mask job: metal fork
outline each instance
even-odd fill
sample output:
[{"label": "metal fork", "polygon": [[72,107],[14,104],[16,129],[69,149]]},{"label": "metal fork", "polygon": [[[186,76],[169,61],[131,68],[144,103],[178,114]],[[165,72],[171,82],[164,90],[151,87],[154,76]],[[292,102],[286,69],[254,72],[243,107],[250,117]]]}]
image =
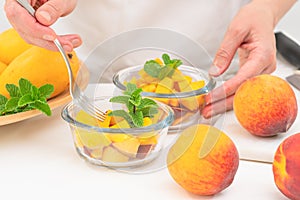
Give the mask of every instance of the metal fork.
[{"label": "metal fork", "polygon": [[[68,69],[70,86],[70,93],[74,102],[80,106],[83,110],[92,116],[101,121],[104,121],[105,117],[105,112],[104,112],[93,103],[91,101],[87,96],[85,96],[76,82],[73,74],[69,60],[61,44],[58,39],[54,39],[54,43],[58,49],[62,56]],[[31,6],[27,0],[17,0],[17,2],[21,5],[34,17],[35,17],[35,9]]]}]

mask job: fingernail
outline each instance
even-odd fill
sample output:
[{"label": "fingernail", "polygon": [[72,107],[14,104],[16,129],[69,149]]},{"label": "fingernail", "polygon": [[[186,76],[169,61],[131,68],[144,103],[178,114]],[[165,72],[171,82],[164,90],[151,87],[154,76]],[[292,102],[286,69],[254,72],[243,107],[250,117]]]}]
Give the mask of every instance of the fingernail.
[{"label": "fingernail", "polygon": [[51,20],[51,17],[49,13],[45,11],[39,11],[39,15],[43,18],[48,22],[52,21]]},{"label": "fingernail", "polygon": [[82,42],[78,39],[75,39],[71,41],[73,46],[76,47],[80,45],[81,43]]},{"label": "fingernail", "polygon": [[215,66],[211,66],[209,70],[209,74],[214,76],[219,75],[220,71],[220,69],[219,68]]},{"label": "fingernail", "polygon": [[63,45],[64,50],[67,52],[72,52],[72,47],[71,47],[68,45]]},{"label": "fingernail", "polygon": [[43,39],[49,41],[54,41],[55,39],[55,37],[51,35],[45,35],[44,34]]}]

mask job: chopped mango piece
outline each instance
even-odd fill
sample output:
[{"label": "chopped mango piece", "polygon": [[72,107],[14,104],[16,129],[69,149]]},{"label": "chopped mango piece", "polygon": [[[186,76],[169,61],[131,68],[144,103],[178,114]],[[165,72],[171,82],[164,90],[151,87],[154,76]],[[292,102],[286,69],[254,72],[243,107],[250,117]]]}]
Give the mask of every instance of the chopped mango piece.
[{"label": "chopped mango piece", "polygon": [[177,69],[176,69],[173,74],[172,76],[172,80],[176,81],[180,81],[185,80],[185,78],[181,71]]},{"label": "chopped mango piece", "polygon": [[190,84],[190,85],[193,90],[197,90],[204,87],[205,85],[205,81],[203,80],[199,80],[201,81],[195,81],[191,83]]},{"label": "chopped mango piece", "polygon": [[172,98],[170,99],[169,100],[169,105],[175,107],[179,106],[179,104],[178,99]]},{"label": "chopped mango piece", "polygon": [[113,147],[110,146],[106,148],[103,151],[103,153],[102,160],[106,162],[127,162],[129,159],[129,157],[123,154]]},{"label": "chopped mango piece", "polygon": [[187,75],[184,76],[184,77],[188,82],[189,83],[193,82],[192,81],[192,77]]},{"label": "chopped mango piece", "polygon": [[185,107],[191,111],[193,111],[191,112],[195,111],[199,109],[199,106],[198,101],[196,97],[186,97],[188,98],[184,98],[180,100],[180,103]]},{"label": "chopped mango piece", "polygon": [[89,125],[94,126],[98,126],[98,120],[93,117],[82,110],[80,110],[76,115],[75,120],[76,118],[76,121]]},{"label": "chopped mango piece", "polygon": [[191,89],[190,84],[186,79],[178,82],[179,91],[181,92],[190,91]]},{"label": "chopped mango piece", "polygon": [[167,77],[165,77],[165,78],[158,82],[157,87],[155,91],[157,93],[161,93],[166,94],[173,93],[174,82],[171,78]]},{"label": "chopped mango piece", "polygon": [[115,133],[117,134],[109,133],[111,134],[107,133],[106,136],[113,142],[122,142],[132,137],[133,136],[127,135],[129,134]]},{"label": "chopped mango piece", "polygon": [[112,144],[116,149],[125,155],[131,157],[135,158],[140,144],[139,140],[136,138],[133,137],[129,139],[122,142],[117,142]]},{"label": "chopped mango piece", "polygon": [[78,141],[80,141],[80,144],[92,149],[97,148],[101,148],[110,145],[111,143],[110,139],[108,138],[103,134],[96,132],[91,132],[81,129],[77,128],[76,130],[75,128],[75,134],[77,138]]},{"label": "chopped mango piece", "polygon": [[105,115],[105,117],[104,121],[99,121],[98,123],[100,127],[105,128],[109,128],[111,119],[111,116],[107,115],[112,111],[110,110],[108,110]]},{"label": "chopped mango piece", "polygon": [[152,121],[149,117],[145,117],[144,119],[143,117],[143,126],[147,126],[152,125]]},{"label": "chopped mango piece", "polygon": [[155,92],[157,85],[158,84],[152,83],[145,85],[141,87],[143,91],[148,92]]},{"label": "chopped mango piece", "polygon": [[160,58],[156,58],[155,61],[162,66],[164,64],[162,60]]},{"label": "chopped mango piece", "polygon": [[138,136],[138,139],[141,145],[156,144],[157,144],[159,136],[157,133],[158,132],[151,132],[147,133],[144,133]]},{"label": "chopped mango piece", "polygon": [[111,128],[119,128],[117,129],[126,128],[130,128],[130,126],[126,120],[123,120],[110,127]]}]

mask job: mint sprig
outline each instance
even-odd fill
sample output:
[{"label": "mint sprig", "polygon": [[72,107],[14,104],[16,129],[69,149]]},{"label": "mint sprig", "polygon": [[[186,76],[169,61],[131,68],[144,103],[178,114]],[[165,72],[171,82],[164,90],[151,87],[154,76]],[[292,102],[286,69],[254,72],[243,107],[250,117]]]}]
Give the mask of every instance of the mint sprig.
[{"label": "mint sprig", "polygon": [[145,61],[147,62],[144,65],[144,71],[149,75],[155,78],[157,78],[161,80],[168,76],[169,77],[171,77],[176,69],[182,64],[182,61],[178,59],[171,59],[169,55],[168,54],[164,54],[163,53],[162,58],[164,65],[162,66],[154,60]]},{"label": "mint sprig", "polygon": [[6,89],[10,95],[9,99],[4,96],[0,94],[0,116],[8,115],[35,109],[39,110],[48,116],[52,115],[50,107],[47,102],[47,98],[50,97],[54,90],[54,86],[50,84],[46,84],[38,88],[32,84],[29,80],[22,78],[19,81],[19,86],[12,84],[6,84]]},{"label": "mint sprig", "polygon": [[137,88],[136,84],[128,83],[124,92],[124,96],[120,96],[112,97],[110,100],[110,102],[125,104],[127,108],[127,111],[123,110],[115,110],[109,113],[109,116],[114,116],[123,117],[128,123],[131,127],[142,127],[144,124],[143,118],[146,117],[151,117],[158,112],[158,107],[157,103],[153,100],[148,98],[142,98],[141,94],[142,90],[141,88]]}]

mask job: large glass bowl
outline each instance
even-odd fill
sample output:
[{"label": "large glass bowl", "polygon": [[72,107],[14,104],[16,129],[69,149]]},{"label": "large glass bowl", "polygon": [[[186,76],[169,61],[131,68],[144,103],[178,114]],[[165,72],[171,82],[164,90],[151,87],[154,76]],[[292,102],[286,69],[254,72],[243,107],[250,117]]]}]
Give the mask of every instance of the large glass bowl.
[{"label": "large glass bowl", "polygon": [[[216,84],[215,80],[210,77],[207,72],[202,69],[184,65],[183,65],[178,68],[182,73],[182,74],[192,78],[193,81],[204,81],[203,87],[196,89],[191,88],[186,91],[182,92],[164,93],[151,92],[147,91],[142,93],[143,96],[150,97],[155,99],[161,102],[166,104],[172,108],[175,114],[175,119],[169,129],[169,132],[176,132],[184,129],[193,124],[200,123],[204,122],[206,120],[200,115],[202,107],[205,105],[204,96],[214,88]],[[142,79],[140,71],[143,69],[143,65],[139,65],[137,66],[131,67],[118,71],[113,77],[113,83],[122,91],[124,91],[126,87],[126,83],[134,81],[137,82]],[[175,81],[175,78],[171,77],[170,78]],[[156,80],[153,81],[157,84]]]},{"label": "large glass bowl", "polygon": [[[99,121],[85,113],[77,106],[75,104],[71,103],[64,107],[61,114],[63,119],[68,123],[71,129],[75,147],[80,156],[92,164],[115,168],[123,168],[138,167],[150,162],[158,156],[163,148],[166,135],[169,127],[172,123],[174,119],[174,115],[172,109],[165,105],[158,102],[159,108],[159,113],[157,122],[140,128],[103,128],[99,126]],[[104,98],[99,98],[94,102],[97,104],[105,111],[110,110],[120,109],[120,104],[113,103],[109,102],[110,97],[102,97]]]}]

